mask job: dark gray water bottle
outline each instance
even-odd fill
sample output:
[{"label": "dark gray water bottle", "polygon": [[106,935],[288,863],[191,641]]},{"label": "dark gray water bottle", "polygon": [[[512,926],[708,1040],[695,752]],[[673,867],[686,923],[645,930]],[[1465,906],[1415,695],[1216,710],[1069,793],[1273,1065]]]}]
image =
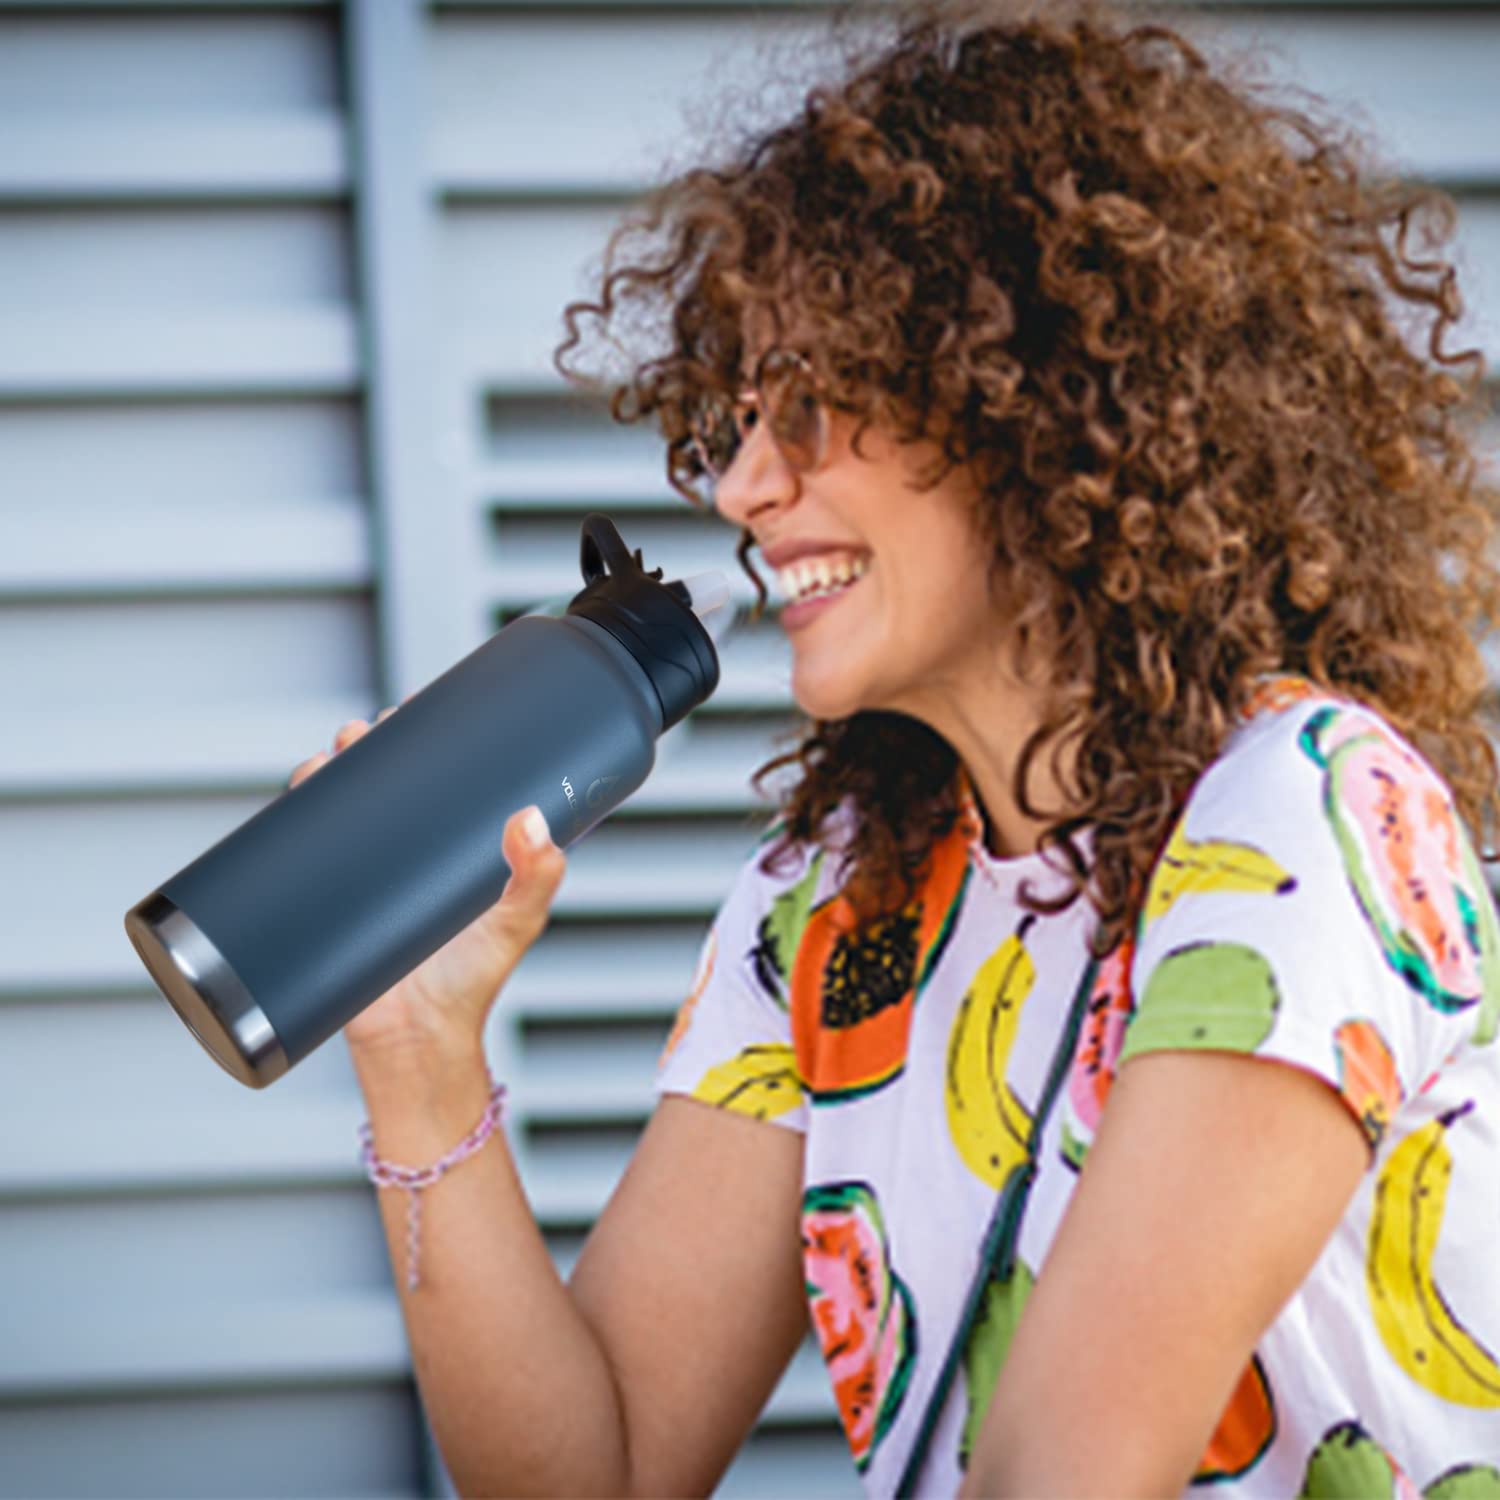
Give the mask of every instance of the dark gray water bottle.
[{"label": "dark gray water bottle", "polygon": [[203,1046],[230,1074],[251,1088],[265,1087],[314,1050],[498,900],[511,873],[501,849],[502,829],[515,811],[535,802],[560,847],[574,843],[640,787],[654,766],[658,736],[709,697],[720,681],[716,644],[731,616],[727,578],[715,571],[668,583],[628,550],[610,519],[595,512],[582,522],[581,565],[585,585],[558,617],[535,613],[515,619],[299,784],[285,792],[135,905],[125,916],[126,933],[159,988]]}]

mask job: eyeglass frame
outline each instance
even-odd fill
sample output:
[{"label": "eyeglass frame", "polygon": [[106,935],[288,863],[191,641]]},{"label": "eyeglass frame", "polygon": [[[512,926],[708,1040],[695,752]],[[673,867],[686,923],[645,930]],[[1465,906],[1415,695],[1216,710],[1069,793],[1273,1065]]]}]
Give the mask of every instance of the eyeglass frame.
[{"label": "eyeglass frame", "polygon": [[[794,472],[807,473],[816,470],[826,459],[830,434],[830,403],[825,396],[823,384],[810,360],[799,351],[774,345],[761,353],[752,378],[747,388],[756,403],[755,409],[766,417],[770,433],[778,452]],[[804,463],[783,441],[775,422],[771,420],[763,389],[768,363],[774,357],[789,360],[805,374],[816,399],[817,415],[817,439],[812,460]],[[698,463],[712,485],[717,485],[732,466],[746,439],[739,430],[738,411],[747,398],[742,395],[733,399],[728,420],[736,429],[736,445],[728,461],[719,469],[710,460],[703,432],[697,423],[690,424],[690,441]]]}]

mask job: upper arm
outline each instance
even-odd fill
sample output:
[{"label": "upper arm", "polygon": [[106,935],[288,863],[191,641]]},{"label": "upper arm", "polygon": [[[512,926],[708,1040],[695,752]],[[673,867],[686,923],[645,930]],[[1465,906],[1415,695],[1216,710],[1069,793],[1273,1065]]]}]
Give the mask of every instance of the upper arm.
[{"label": "upper arm", "polygon": [[1369,1163],[1369,1150],[1358,1122],[1326,1082],[1298,1069],[1213,1050],[1139,1055],[1122,1065],[1072,1197],[1020,1322],[976,1446],[965,1494],[1177,1494],[1186,1486],[1246,1368],[1256,1342],[1314,1265]]},{"label": "upper arm", "polygon": [[807,1329],[801,1274],[799,1223],[802,1136],[683,1096],[662,1098],[617,1189],[585,1246],[570,1282],[576,1303],[600,1342],[616,1379],[630,1451],[632,1492],[653,1495],[709,1494],[742,1443]]}]

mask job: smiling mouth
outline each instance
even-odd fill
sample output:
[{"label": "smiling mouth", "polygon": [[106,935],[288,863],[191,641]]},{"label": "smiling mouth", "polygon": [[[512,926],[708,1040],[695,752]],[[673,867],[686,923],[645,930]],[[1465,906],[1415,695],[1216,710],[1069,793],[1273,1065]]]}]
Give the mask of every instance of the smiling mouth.
[{"label": "smiling mouth", "polygon": [[847,576],[813,584],[810,588],[794,592],[787,587],[788,580],[782,576],[777,578],[784,605],[790,607],[839,596],[863,578],[872,565],[872,560],[866,555],[858,560],[856,568]]},{"label": "smiling mouth", "polygon": [[818,610],[819,606],[839,600],[860,583],[865,575],[860,573],[841,585],[824,590],[817,590],[797,598],[784,600],[781,610],[781,618],[795,626],[810,612]]}]

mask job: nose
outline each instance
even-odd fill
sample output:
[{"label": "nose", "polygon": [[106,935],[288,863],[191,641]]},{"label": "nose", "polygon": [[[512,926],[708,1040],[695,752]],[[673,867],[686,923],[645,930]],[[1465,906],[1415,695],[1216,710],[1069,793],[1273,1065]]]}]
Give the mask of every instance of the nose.
[{"label": "nose", "polygon": [[752,526],[771,509],[783,508],[795,499],[800,483],[797,473],[787,461],[764,422],[758,422],[743,440],[729,467],[714,486],[715,511],[737,527]]}]

